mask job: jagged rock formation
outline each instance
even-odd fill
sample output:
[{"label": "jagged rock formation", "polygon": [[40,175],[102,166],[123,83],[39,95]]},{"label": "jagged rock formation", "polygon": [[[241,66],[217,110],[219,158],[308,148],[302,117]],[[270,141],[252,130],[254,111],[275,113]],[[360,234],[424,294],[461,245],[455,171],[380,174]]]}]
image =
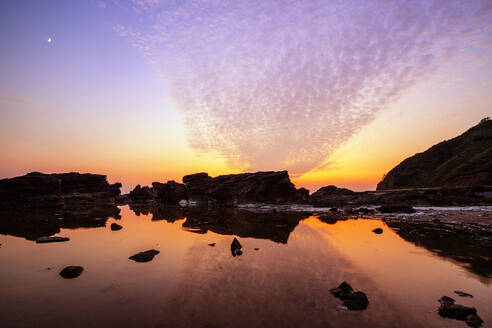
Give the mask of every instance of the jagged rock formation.
[{"label": "jagged rock formation", "polygon": [[145,204],[150,203],[154,201],[152,188],[151,188],[147,186],[142,187],[138,184],[128,195],[129,200],[134,204]]},{"label": "jagged rock formation", "polygon": [[186,189],[185,185],[171,180],[166,183],[152,182],[152,194],[155,201],[159,203],[177,204],[182,200],[187,198],[186,193]]},{"label": "jagged rock formation", "polygon": [[99,204],[114,204],[120,194],[121,183],[109,184],[105,175],[72,173],[52,174],[45,174],[37,172],[33,172],[19,177],[4,179],[0,180],[0,208],[63,208],[85,206],[91,206]]},{"label": "jagged rock formation", "polygon": [[377,190],[383,190],[413,188],[442,187],[458,187],[471,186],[492,185],[492,120],[487,118],[458,137],[440,143],[423,152],[406,159],[390,171],[377,186]]}]

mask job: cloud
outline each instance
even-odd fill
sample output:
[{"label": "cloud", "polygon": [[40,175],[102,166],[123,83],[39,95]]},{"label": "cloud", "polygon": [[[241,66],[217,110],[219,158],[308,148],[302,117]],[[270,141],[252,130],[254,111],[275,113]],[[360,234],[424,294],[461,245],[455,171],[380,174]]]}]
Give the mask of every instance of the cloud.
[{"label": "cloud", "polygon": [[133,45],[141,50],[154,65],[184,116],[189,144],[199,152],[217,151],[228,159],[230,166],[253,170],[286,169],[298,174],[306,172],[319,165],[343,143],[365,126],[408,88],[434,72],[441,62],[466,48],[468,41],[478,45],[483,38],[490,44],[491,1],[351,1],[297,0],[249,1],[245,0],[185,1],[133,0],[133,10],[139,17],[135,24],[115,28],[120,35],[130,38]]}]

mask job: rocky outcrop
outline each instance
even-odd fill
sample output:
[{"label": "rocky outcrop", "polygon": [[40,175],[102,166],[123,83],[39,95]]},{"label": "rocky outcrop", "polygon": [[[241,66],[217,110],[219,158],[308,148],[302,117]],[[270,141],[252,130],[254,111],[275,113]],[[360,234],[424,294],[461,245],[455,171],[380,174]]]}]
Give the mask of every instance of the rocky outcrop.
[{"label": "rocky outcrop", "polygon": [[243,203],[271,203],[275,204],[294,203],[303,203],[307,202],[309,191],[303,188],[297,190],[291,182],[287,171],[272,172],[262,172],[224,175],[212,178],[205,173],[201,173],[190,175],[183,177],[183,181],[187,189],[188,198],[192,201],[225,207],[233,206]]},{"label": "rocky outcrop", "polygon": [[147,186],[142,187],[138,185],[127,195],[130,200],[132,204],[145,204],[150,203],[154,201],[152,188],[151,188]]},{"label": "rocky outcrop", "polygon": [[152,183],[152,193],[154,200],[158,203],[174,204],[178,204],[182,200],[187,198],[185,185],[174,181],[168,181],[167,183],[163,183],[155,182]]},{"label": "rocky outcrop", "polygon": [[423,152],[406,159],[390,171],[377,186],[377,190],[383,190],[413,188],[446,187],[456,187],[492,185],[492,120],[487,118],[458,137],[440,143]]},{"label": "rocky outcrop", "polygon": [[121,183],[109,184],[105,175],[72,173],[52,174],[45,174],[37,172],[33,172],[23,176],[5,179],[0,180],[0,208],[62,208],[86,206],[90,206],[100,204],[114,204],[120,195]]}]

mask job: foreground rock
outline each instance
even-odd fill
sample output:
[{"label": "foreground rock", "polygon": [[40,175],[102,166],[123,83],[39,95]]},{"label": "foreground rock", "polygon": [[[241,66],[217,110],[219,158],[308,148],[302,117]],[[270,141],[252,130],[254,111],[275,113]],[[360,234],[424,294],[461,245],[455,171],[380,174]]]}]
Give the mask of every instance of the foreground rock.
[{"label": "foreground rock", "polygon": [[382,234],[383,232],[384,231],[380,228],[377,228],[371,231],[374,233],[377,234]]},{"label": "foreground rock", "polygon": [[484,322],[478,316],[475,307],[467,307],[459,304],[455,304],[455,300],[447,296],[443,296],[439,301],[441,304],[438,311],[439,315],[446,318],[450,318],[458,320],[466,321],[469,326],[474,327],[479,327]]},{"label": "foreground rock", "polygon": [[153,250],[149,250],[142,252],[141,252],[130,257],[128,258],[136,262],[148,262],[152,260],[155,256],[156,255],[160,253],[159,251],[152,249]]},{"label": "foreground rock", "polygon": [[103,204],[114,204],[119,197],[121,183],[109,184],[105,175],[72,173],[52,174],[45,174],[37,172],[33,172],[23,176],[0,180],[0,208],[8,209],[13,208],[63,208],[98,205]]},{"label": "foreground rock", "polygon": [[117,231],[122,229],[123,227],[120,225],[116,223],[112,223],[110,227],[111,230],[113,231]]},{"label": "foreground rock", "polygon": [[46,243],[63,242],[71,240],[67,237],[54,236],[52,237],[41,237],[37,239],[36,238],[36,243]]},{"label": "foreground rock", "polygon": [[344,281],[337,287],[330,290],[330,291],[335,297],[340,299],[344,301],[343,306],[347,307],[347,309],[355,311],[364,310],[366,309],[369,303],[368,299],[365,293],[358,291],[354,291],[352,287],[348,283]]},{"label": "foreground rock", "polygon": [[188,198],[192,201],[198,202],[202,204],[215,205],[222,207],[234,206],[243,203],[269,203],[274,204],[297,203],[305,203],[308,199],[309,191],[303,188],[297,190],[291,182],[287,171],[282,171],[272,172],[262,172],[224,175],[212,178],[205,173],[201,173],[189,175],[182,178],[187,190]]},{"label": "foreground rock", "polygon": [[233,257],[242,255],[242,251],[241,250],[242,246],[237,239],[238,238],[234,238],[232,243],[231,244],[231,252]]},{"label": "foreground rock", "polygon": [[79,266],[67,266],[59,273],[60,275],[61,276],[66,279],[72,279],[78,277],[83,271],[84,270],[83,267]]}]

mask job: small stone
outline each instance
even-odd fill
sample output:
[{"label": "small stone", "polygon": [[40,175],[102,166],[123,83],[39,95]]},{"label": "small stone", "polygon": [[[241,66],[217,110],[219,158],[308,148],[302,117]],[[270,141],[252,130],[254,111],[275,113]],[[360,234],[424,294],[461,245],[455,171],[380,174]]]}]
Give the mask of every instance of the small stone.
[{"label": "small stone", "polygon": [[212,243],[208,244],[208,246],[213,247],[217,244],[215,243]]},{"label": "small stone", "polygon": [[260,249],[258,248],[254,248],[255,251],[258,251]]},{"label": "small stone", "polygon": [[112,223],[110,227],[112,231],[114,231],[121,230],[122,228],[122,226],[116,223]]},{"label": "small stone", "polygon": [[83,271],[84,270],[83,267],[79,266],[67,266],[59,273],[60,275],[61,276],[66,279],[72,279],[78,277]]},{"label": "small stone", "polygon": [[241,250],[242,246],[237,239],[238,238],[234,238],[232,243],[231,244],[231,252],[234,257],[242,255],[242,251]]},{"label": "small stone", "polygon": [[330,292],[337,298],[344,300],[353,292],[353,288],[345,281],[344,281],[336,288],[330,289]]},{"label": "small stone", "polygon": [[468,297],[473,298],[473,295],[470,294],[462,291],[455,291],[453,292],[459,296],[464,297]]},{"label": "small stone", "polygon": [[41,237],[37,239],[36,238],[36,243],[46,243],[59,242],[63,242],[71,240],[67,237],[62,237],[56,236],[54,237]]},{"label": "small stone", "polygon": [[380,228],[377,228],[371,231],[374,233],[377,234],[382,234],[383,232],[384,231]]},{"label": "small stone", "polygon": [[350,310],[365,310],[367,307],[369,303],[366,294],[360,291],[356,291],[356,292],[351,293],[345,300],[343,304],[345,306]]},{"label": "small stone", "polygon": [[130,257],[128,258],[136,262],[147,262],[151,261],[154,257],[156,255],[160,253],[159,251],[155,250],[146,250],[148,251],[141,252]]}]

